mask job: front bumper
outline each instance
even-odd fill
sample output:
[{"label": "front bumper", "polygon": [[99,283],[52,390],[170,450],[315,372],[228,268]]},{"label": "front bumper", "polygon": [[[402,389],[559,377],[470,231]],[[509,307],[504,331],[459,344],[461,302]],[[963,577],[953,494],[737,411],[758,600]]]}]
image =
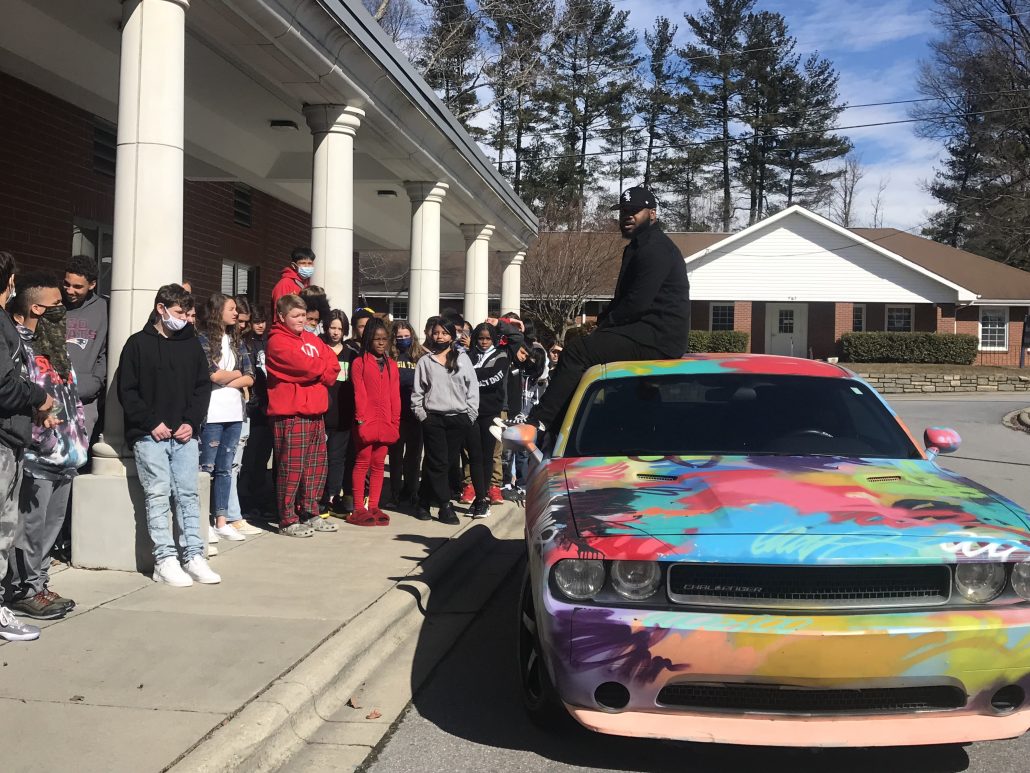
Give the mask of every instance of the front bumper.
[{"label": "front bumper", "polygon": [[[1030,609],[1018,608],[813,616],[709,613],[678,611],[659,612],[566,605],[545,594],[542,606],[549,612],[540,629],[545,654],[559,695],[577,721],[599,732],[694,741],[787,746],[877,746],[966,742],[1015,737],[1030,729],[1030,702],[1006,713],[995,709],[990,700],[1000,688],[1017,684],[1030,700]],[[775,685],[805,688],[841,689],[957,686],[968,696],[962,708],[908,713],[809,713],[734,711],[660,705],[658,696],[664,686],[689,681]],[[605,682],[616,682],[629,689],[629,703],[618,711],[599,705],[593,692]]]}]

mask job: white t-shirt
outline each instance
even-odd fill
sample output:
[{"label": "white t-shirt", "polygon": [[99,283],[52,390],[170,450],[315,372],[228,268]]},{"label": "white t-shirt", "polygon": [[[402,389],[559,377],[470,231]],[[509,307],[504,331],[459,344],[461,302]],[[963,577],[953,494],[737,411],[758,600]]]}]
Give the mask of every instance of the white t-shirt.
[{"label": "white t-shirt", "polygon": [[[207,423],[217,423],[243,421],[243,403],[241,390],[235,388],[213,384],[207,416]],[[221,344],[221,358],[218,364],[218,369],[229,371],[237,368],[236,358],[233,352],[228,334],[223,334]]]}]

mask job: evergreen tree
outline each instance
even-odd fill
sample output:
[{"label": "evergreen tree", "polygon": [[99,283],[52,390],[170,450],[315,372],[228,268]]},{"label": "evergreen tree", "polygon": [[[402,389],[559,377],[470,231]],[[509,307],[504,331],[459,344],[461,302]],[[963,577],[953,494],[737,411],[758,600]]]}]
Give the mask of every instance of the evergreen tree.
[{"label": "evergreen tree", "polygon": [[684,84],[686,78],[685,65],[676,55],[674,40],[679,28],[663,16],[657,16],[652,29],[645,31],[644,37],[648,52],[646,87],[636,95],[636,110],[644,122],[643,130],[646,143],[643,159],[643,184],[647,187],[660,188],[671,180],[678,169],[679,154],[665,146],[686,140],[691,135],[677,133],[676,129],[682,129],[697,120],[696,110]]},{"label": "evergreen tree", "polygon": [[699,98],[699,104],[705,117],[705,124],[716,131],[721,142],[719,148],[719,168],[714,177],[722,192],[720,224],[723,231],[730,231],[733,216],[731,158],[732,133],[731,126],[738,106],[740,89],[743,41],[747,20],[756,0],[708,0],[706,9],[698,15],[685,14],[685,20],[696,40],[680,50]]},{"label": "evergreen tree", "polygon": [[478,71],[474,65],[479,52],[478,41],[479,22],[464,0],[424,0],[431,9],[430,21],[416,62],[430,86],[436,90],[447,107],[473,136],[482,136],[482,130],[472,125],[471,120],[477,112],[478,98],[475,90],[479,85]]},{"label": "evergreen tree", "polygon": [[785,207],[796,203],[815,209],[824,207],[833,193],[833,185],[840,173],[840,167],[831,167],[830,163],[847,155],[853,147],[849,139],[833,133],[833,126],[846,105],[839,101],[838,82],[839,76],[830,61],[813,54],[805,60],[802,72],[792,74],[785,83],[784,111],[780,125],[784,136],[779,139],[771,162],[779,169],[779,180],[775,190],[785,197]]},{"label": "evergreen tree", "polygon": [[562,151],[554,167],[555,186],[569,206],[570,224],[578,229],[582,224],[588,196],[601,162],[587,153],[590,143],[598,138],[604,121],[633,85],[640,60],[635,53],[636,34],[628,25],[628,11],[616,11],[611,0],[569,0],[559,20],[554,40],[547,53],[547,70],[551,79],[546,95],[546,104],[552,117],[551,125],[561,136]]}]

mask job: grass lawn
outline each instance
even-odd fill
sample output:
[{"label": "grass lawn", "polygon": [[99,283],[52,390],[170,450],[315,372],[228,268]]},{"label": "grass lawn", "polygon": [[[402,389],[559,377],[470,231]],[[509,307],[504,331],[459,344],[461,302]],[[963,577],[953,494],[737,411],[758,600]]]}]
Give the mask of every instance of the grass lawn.
[{"label": "grass lawn", "polygon": [[855,363],[839,362],[841,366],[862,374],[907,374],[978,375],[1024,375],[1030,377],[1030,366],[1024,369],[1005,367],[970,365],[898,363]]}]

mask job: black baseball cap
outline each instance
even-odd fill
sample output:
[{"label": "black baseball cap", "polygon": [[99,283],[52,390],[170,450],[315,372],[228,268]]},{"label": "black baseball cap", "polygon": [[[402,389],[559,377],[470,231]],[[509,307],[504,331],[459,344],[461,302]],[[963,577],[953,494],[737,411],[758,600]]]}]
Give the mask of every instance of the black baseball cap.
[{"label": "black baseball cap", "polygon": [[651,191],[642,186],[636,186],[625,190],[620,197],[619,203],[611,207],[612,211],[623,209],[631,210],[654,209],[658,206],[655,198]]}]

